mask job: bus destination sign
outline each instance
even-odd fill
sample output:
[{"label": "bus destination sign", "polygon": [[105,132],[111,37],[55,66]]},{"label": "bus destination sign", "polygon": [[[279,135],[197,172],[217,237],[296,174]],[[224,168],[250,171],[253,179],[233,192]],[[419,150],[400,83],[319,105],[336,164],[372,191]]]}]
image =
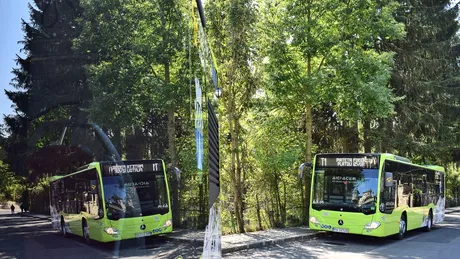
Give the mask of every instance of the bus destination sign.
[{"label": "bus destination sign", "polygon": [[108,167],[109,174],[113,175],[129,173],[136,173],[143,172],[144,170],[144,165],[142,164],[134,164],[132,165],[113,165]]},{"label": "bus destination sign", "polygon": [[136,173],[151,172],[162,171],[162,163],[158,161],[146,161],[143,163],[112,163],[104,164],[103,167],[103,174],[112,176],[115,175],[119,175]]},{"label": "bus destination sign", "polygon": [[351,167],[366,168],[371,169],[378,168],[379,164],[379,158],[376,156],[369,156],[353,157],[331,156],[318,156],[316,159],[316,167]]}]

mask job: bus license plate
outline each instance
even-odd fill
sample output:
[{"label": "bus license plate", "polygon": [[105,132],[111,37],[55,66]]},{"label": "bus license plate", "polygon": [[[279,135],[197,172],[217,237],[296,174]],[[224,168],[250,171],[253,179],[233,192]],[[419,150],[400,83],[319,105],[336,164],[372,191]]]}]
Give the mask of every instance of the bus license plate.
[{"label": "bus license plate", "polygon": [[137,233],[135,234],[136,238],[151,236],[152,236],[152,232],[145,232],[143,233]]},{"label": "bus license plate", "polygon": [[348,233],[349,231],[348,229],[342,228],[332,228],[333,233],[334,232],[343,233]]}]

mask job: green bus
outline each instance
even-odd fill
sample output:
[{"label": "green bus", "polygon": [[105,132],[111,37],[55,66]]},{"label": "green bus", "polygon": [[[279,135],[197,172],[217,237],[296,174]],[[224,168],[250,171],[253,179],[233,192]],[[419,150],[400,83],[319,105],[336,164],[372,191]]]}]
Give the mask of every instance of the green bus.
[{"label": "green bus", "polygon": [[169,189],[164,162],[160,160],[142,161],[94,162],[80,168],[76,172],[63,176],[54,176],[50,181],[50,211],[53,228],[58,229],[63,235],[72,234],[82,236],[88,244],[92,239],[101,242],[107,242],[144,237],[172,232],[172,216]]},{"label": "green bus", "polygon": [[391,154],[320,154],[316,155],[313,162],[311,191],[309,213],[309,229],[381,237],[395,235],[401,240],[407,231],[422,228],[429,232],[433,225],[443,221],[445,214],[445,169],[440,166],[423,166],[412,163],[406,158]]}]

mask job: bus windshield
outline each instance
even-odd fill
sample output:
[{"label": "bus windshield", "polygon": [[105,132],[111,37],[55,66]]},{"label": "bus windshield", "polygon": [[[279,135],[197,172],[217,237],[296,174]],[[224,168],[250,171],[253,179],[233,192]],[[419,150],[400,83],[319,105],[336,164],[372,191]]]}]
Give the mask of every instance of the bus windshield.
[{"label": "bus windshield", "polygon": [[361,212],[367,214],[375,213],[376,209],[378,178],[378,169],[344,168],[320,168],[315,171],[313,200],[312,205],[313,209],[320,210],[324,209],[331,210],[344,211]]},{"label": "bus windshield", "polygon": [[128,218],[145,216],[157,214],[166,214],[169,210],[166,183],[164,174],[153,172],[146,172],[142,173],[137,173],[103,177],[104,192],[107,214],[108,219],[117,220],[121,218]]}]

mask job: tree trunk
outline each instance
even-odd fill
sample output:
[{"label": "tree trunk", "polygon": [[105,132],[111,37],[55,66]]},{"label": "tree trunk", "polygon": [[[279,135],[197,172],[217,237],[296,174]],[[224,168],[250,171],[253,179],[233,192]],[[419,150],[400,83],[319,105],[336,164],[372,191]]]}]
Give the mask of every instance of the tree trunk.
[{"label": "tree trunk", "polygon": [[241,145],[237,136],[239,136],[240,132],[240,127],[238,119],[234,118],[235,128],[236,150],[236,167],[236,176],[238,188],[239,196],[238,202],[239,204],[239,214],[237,218],[239,222],[239,229],[240,233],[241,233],[245,232],[244,228],[244,224],[243,199],[244,198],[243,193],[243,187],[242,170],[242,166],[240,157],[241,153],[240,147]]},{"label": "tree trunk", "polygon": [[203,202],[202,196],[203,197],[204,197],[203,184],[204,183],[200,183],[199,186],[199,197],[198,204],[199,208],[198,225],[199,229],[207,227],[206,226],[205,214],[203,212],[205,205]]},{"label": "tree trunk", "polygon": [[238,227],[239,233],[245,233],[244,224],[242,210],[242,200],[241,193],[242,195],[241,184],[241,177],[239,164],[238,149],[239,142],[238,141],[238,120],[236,119],[234,97],[232,92],[230,92],[228,102],[228,106],[230,113],[228,117],[229,128],[231,137],[231,160],[230,169],[231,179],[233,187],[234,197],[234,205],[235,215]]},{"label": "tree trunk", "polygon": [[122,138],[121,131],[120,127],[116,126],[113,128],[114,138],[114,143],[115,147],[121,156],[123,157],[122,142]]},{"label": "tree trunk", "polygon": [[[307,203],[305,202],[305,198],[303,184],[303,179],[300,179],[299,182],[299,186],[301,193],[301,204],[303,209],[302,210],[302,220],[303,224],[307,224],[308,223],[307,216],[307,209],[304,208],[304,207]],[[304,174],[305,176],[305,173]]]},{"label": "tree trunk", "polygon": [[144,138],[141,127],[135,127],[131,130],[128,130],[128,132],[126,135],[126,154],[127,160],[139,160],[143,159],[144,142]]},{"label": "tree trunk", "polygon": [[343,152],[348,153],[357,153],[359,150],[359,140],[358,123],[357,121],[352,123],[348,122],[344,122],[343,130],[342,135]]},{"label": "tree trunk", "polygon": [[[307,137],[305,155],[306,162],[312,163],[312,116],[311,105],[308,103],[305,108],[306,120],[306,127]],[[303,174],[305,181],[304,179],[305,189],[305,213],[304,224],[308,223],[309,216],[310,194],[310,190],[311,180],[310,171],[308,170]],[[310,70],[310,58],[308,61],[309,66],[308,66]]]},{"label": "tree trunk", "polygon": [[259,229],[257,230],[261,230],[263,229],[262,224],[260,209],[260,205],[257,193],[256,195],[256,208],[258,223]]},{"label": "tree trunk", "polygon": [[393,122],[391,118],[383,120],[382,119],[380,127],[385,134],[386,137],[384,137],[380,140],[381,144],[381,148],[380,152],[386,152],[391,153],[392,151],[392,140],[391,140],[393,136]]},{"label": "tree trunk", "polygon": [[150,138],[150,155],[152,159],[157,158],[161,158],[165,156],[166,152],[165,152],[168,145],[168,133],[167,122],[168,120],[166,114],[152,113],[150,116],[150,130],[152,135]]},{"label": "tree trunk", "polygon": [[283,183],[284,199],[282,211],[282,215],[283,225],[286,225],[287,203],[287,196],[286,183],[284,180]]},{"label": "tree trunk", "polygon": [[[167,120],[168,142],[168,146],[171,164],[172,168],[178,166],[177,151],[176,152],[175,136],[176,138],[175,108],[173,104],[167,110],[168,122]],[[172,208],[173,220],[173,224],[176,226],[180,226],[180,209],[179,196],[178,183],[177,179],[174,175],[172,178],[171,185],[172,202],[173,204]],[[172,87],[168,84],[170,84],[170,69],[169,64],[167,61],[164,65],[165,69],[165,83],[167,87]]]},{"label": "tree trunk", "polygon": [[276,217],[278,227],[280,227],[284,224],[283,217],[283,213],[282,211],[283,207],[281,202],[281,198],[279,186],[279,179],[278,174],[275,170],[275,180],[274,184],[276,196],[277,206],[277,219]]},{"label": "tree trunk", "polygon": [[371,153],[372,151],[372,143],[370,133],[370,120],[366,119],[363,121],[363,125],[364,147],[364,152],[367,153]]},{"label": "tree trunk", "polygon": [[[312,163],[312,109],[311,104],[309,99],[305,107],[306,127],[306,136],[307,140],[306,141],[305,158],[305,162]],[[304,224],[307,224],[309,220],[310,193],[310,188],[311,182],[310,172],[309,170],[304,173],[305,193],[305,205],[304,212],[305,210]],[[312,53],[308,51],[307,56],[307,72],[308,78],[311,78],[312,70]],[[312,0],[308,1],[307,14],[307,19],[309,25],[311,21],[311,10]],[[307,41],[309,45],[312,39],[310,27],[308,25],[307,34]]]},{"label": "tree trunk", "polygon": [[387,130],[386,128],[387,134],[386,132],[387,140],[386,142],[385,140],[386,145],[385,146],[385,152],[392,153],[393,145],[392,147],[393,142],[392,141],[392,137],[394,136],[393,127],[393,121],[392,119],[388,119],[386,124]]}]

